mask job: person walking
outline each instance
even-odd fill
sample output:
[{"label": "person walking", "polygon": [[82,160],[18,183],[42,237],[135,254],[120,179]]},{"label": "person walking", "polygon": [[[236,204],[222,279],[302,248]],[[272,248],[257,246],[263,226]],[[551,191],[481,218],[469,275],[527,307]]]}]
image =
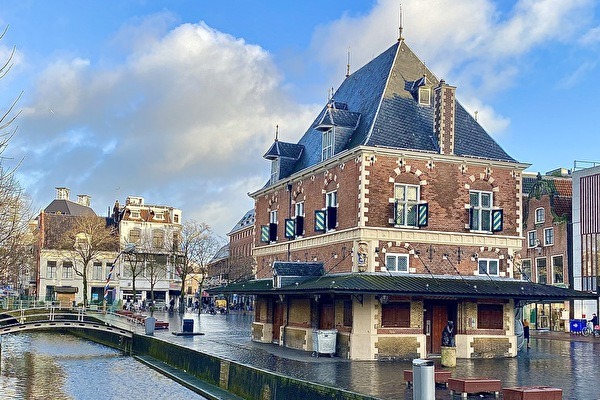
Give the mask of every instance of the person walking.
[{"label": "person walking", "polygon": [[442,346],[446,346],[453,347],[455,346],[455,332],[454,325],[453,321],[448,321],[442,333]]}]

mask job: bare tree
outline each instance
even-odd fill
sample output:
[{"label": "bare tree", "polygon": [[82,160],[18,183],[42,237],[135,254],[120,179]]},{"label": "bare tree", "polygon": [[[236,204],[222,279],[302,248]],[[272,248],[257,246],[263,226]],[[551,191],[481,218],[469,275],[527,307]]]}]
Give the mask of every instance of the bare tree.
[{"label": "bare tree", "polygon": [[192,220],[184,221],[180,236],[174,236],[173,251],[172,257],[175,275],[181,280],[181,290],[179,302],[179,311],[182,312],[185,308],[185,287],[187,280],[191,277],[201,276],[198,281],[200,289],[206,276],[208,263],[214,255],[221,245],[221,240],[212,231],[209,225],[205,223]]},{"label": "bare tree", "polygon": [[112,226],[107,226],[107,219],[93,215],[91,216],[69,216],[67,217],[71,224],[69,229],[65,233],[60,242],[60,249],[73,259],[73,269],[76,275],[82,277],[83,287],[83,303],[85,308],[88,304],[87,292],[88,282],[88,278],[93,260],[99,259],[106,251],[119,252],[119,237],[116,229]]}]

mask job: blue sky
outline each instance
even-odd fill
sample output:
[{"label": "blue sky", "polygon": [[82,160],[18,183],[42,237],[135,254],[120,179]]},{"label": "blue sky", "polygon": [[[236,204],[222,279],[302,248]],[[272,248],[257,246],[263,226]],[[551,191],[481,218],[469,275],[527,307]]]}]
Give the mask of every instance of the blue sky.
[{"label": "blue sky", "polygon": [[[398,1],[247,1],[156,0],[92,1],[2,0],[0,23],[10,28],[0,44],[0,56],[6,57],[13,45],[18,49],[11,72],[0,81],[0,104],[4,109],[22,92],[18,130],[5,153],[4,167],[20,163],[18,178],[40,210],[54,198],[56,186],[70,187],[72,195],[89,194],[96,212],[104,216],[117,198],[123,202],[128,195],[143,195],[147,203],[171,205],[183,210],[184,218],[207,222],[223,236],[253,204],[247,194],[261,187],[269,175],[269,163],[261,157],[273,141],[275,125],[279,125],[281,141],[297,142],[326,100],[329,88],[337,88],[345,75],[348,50],[352,72],[393,44],[398,37]],[[457,99],[471,112],[506,151],[518,161],[533,164],[528,170],[545,172],[558,167],[572,168],[575,160],[600,161],[597,117],[600,113],[597,100],[600,44],[600,20],[595,0],[490,1],[486,0],[402,0],[404,36],[407,43],[438,77],[457,87]]]}]

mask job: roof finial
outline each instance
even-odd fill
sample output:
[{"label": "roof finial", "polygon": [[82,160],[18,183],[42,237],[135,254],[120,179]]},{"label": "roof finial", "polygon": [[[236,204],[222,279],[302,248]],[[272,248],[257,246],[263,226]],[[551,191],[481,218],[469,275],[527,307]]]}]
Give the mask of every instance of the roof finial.
[{"label": "roof finial", "polygon": [[400,41],[404,40],[403,35],[403,20],[402,7],[400,2],[399,7],[399,36],[398,41]]},{"label": "roof finial", "polygon": [[346,78],[349,77],[350,73],[350,47],[348,47],[347,60],[347,65]]},{"label": "roof finial", "polygon": [[475,122],[476,121],[478,121],[478,112],[479,114],[478,110],[475,110],[474,115]]},{"label": "roof finial", "polygon": [[276,143],[278,140],[278,124],[276,126],[275,139]]}]

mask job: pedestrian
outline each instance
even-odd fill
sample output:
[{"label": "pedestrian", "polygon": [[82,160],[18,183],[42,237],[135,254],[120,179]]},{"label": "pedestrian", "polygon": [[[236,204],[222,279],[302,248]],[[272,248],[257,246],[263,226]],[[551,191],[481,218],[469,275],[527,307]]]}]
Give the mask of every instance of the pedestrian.
[{"label": "pedestrian", "polygon": [[526,318],[523,322],[523,325],[524,339],[526,343],[528,350],[530,347],[530,327],[529,323],[527,319]]},{"label": "pedestrian", "polygon": [[596,314],[597,313],[593,313],[593,315],[591,321],[592,325],[592,329],[594,329],[598,323],[598,318]]},{"label": "pedestrian", "polygon": [[448,321],[442,333],[442,346],[453,347],[455,347],[455,332],[454,325],[453,321]]}]

